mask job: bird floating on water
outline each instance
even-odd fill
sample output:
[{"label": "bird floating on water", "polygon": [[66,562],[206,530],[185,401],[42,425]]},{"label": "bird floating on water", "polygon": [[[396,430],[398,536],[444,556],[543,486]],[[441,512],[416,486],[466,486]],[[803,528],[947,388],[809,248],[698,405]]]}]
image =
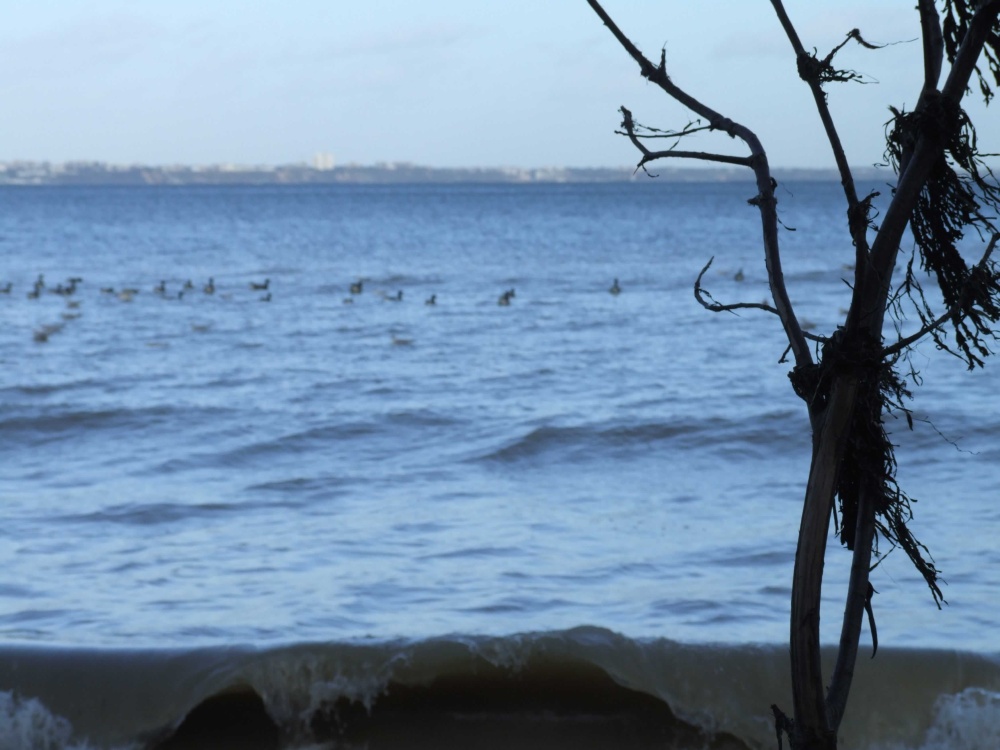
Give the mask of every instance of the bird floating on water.
[{"label": "bird floating on water", "polygon": [[254,282],[250,282],[250,286],[251,290],[258,291],[267,291],[269,287],[269,277],[261,283]]},{"label": "bird floating on water", "polygon": [[515,292],[516,291],[512,288],[501,294],[498,300],[498,305],[503,306],[509,306],[511,299],[516,296]]},{"label": "bird floating on water", "polygon": [[618,278],[615,278],[612,285],[608,291],[613,295],[617,295],[621,293],[621,289]]},{"label": "bird floating on water", "polygon": [[357,294],[361,294],[363,290],[363,283],[360,279],[358,281],[351,283],[349,290],[351,295]]},{"label": "bird floating on water", "polygon": [[203,288],[204,293],[209,294],[214,294],[215,290],[214,277],[210,277],[209,281]]},{"label": "bird floating on water", "polygon": [[426,301],[425,299],[425,305],[431,306],[436,305],[436,294],[432,294]]}]

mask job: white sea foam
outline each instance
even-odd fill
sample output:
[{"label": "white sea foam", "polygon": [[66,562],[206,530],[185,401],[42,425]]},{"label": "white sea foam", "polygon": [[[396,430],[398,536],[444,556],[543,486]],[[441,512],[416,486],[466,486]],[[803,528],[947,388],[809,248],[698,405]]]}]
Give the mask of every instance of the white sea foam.
[{"label": "white sea foam", "polygon": [[90,745],[73,741],[73,730],[69,721],[65,718],[54,715],[38,700],[33,698],[23,699],[11,691],[0,691],[0,750],[88,750]]},{"label": "white sea foam", "polygon": [[919,746],[919,750],[953,750],[960,748],[983,750],[1000,748],[1000,693],[980,688],[969,688],[957,694],[942,696],[935,705],[934,719],[923,743]]}]

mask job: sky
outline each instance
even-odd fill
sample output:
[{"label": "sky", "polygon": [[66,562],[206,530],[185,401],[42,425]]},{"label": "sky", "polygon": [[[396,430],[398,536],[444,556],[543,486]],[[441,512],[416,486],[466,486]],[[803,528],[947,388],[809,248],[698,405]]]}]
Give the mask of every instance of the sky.
[{"label": "sky", "polygon": [[[624,104],[640,123],[663,128],[682,128],[692,117],[639,75],[637,67],[583,0],[17,0],[0,0],[0,161],[101,161],[113,163],[274,165],[310,161],[319,151],[333,154],[336,164],[402,162],[438,167],[626,166],[636,163],[636,150],[616,131]],[[668,74],[684,90],[758,134],[774,167],[828,167],[833,163],[806,85],[797,79],[793,54],[768,0],[606,0],[604,8],[651,59],[665,46]],[[865,83],[832,86],[829,99],[851,164],[862,166],[881,161],[889,105],[913,107],[923,75],[914,0],[786,0],[786,7],[805,45],[825,55],[856,26],[869,41],[893,44],[875,52],[851,44],[838,55],[839,64],[863,74]],[[979,120],[980,139],[1000,151],[1000,117],[980,105],[968,107]],[[741,145],[718,133],[690,140],[684,148],[742,154]]]}]

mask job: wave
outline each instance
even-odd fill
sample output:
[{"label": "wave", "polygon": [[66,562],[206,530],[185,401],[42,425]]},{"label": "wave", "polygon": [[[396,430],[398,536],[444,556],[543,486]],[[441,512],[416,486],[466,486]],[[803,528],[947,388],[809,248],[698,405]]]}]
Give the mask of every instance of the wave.
[{"label": "wave", "polygon": [[20,416],[12,416],[0,422],[0,431],[32,431],[40,433],[50,433],[76,429],[83,430],[100,429],[140,423],[153,420],[161,420],[171,415],[174,411],[173,407],[158,406],[135,409],[122,408],[92,409],[58,408],[38,411]]},{"label": "wave", "polygon": [[[634,640],[600,628],[583,627],[570,630],[499,637],[449,636],[425,640],[297,644],[259,650],[251,647],[220,647],[181,651],[101,651],[22,646],[0,647],[0,745],[11,750],[45,747],[111,748],[142,747],[170,750],[212,741],[248,748],[293,748],[325,743],[327,747],[533,746],[587,748],[766,748],[775,744],[771,703],[790,709],[786,648],[775,646],[690,645],[667,640]],[[1000,731],[1000,659],[951,651],[884,649],[874,661],[861,659],[841,736],[842,745],[863,750],[962,750],[998,746]]]},{"label": "wave", "polygon": [[501,446],[474,457],[474,461],[509,463],[531,460],[557,452],[607,455],[619,451],[631,452],[634,448],[648,448],[664,442],[677,449],[697,449],[706,448],[724,450],[733,458],[771,455],[776,450],[794,450],[802,444],[802,422],[798,415],[787,410],[733,420],[717,416],[701,417],[679,417],[673,420],[642,423],[536,427]]},{"label": "wave", "polygon": [[[396,437],[403,431],[409,430],[422,439],[425,431],[432,428],[439,431],[460,422],[428,410],[401,410],[390,412],[375,419],[348,420],[314,426],[261,440],[251,440],[233,447],[223,446],[197,451],[184,456],[171,458],[155,466],[155,472],[168,473],[219,466],[232,468],[253,467],[266,460],[272,460],[282,457],[296,457],[310,451],[330,450],[332,446],[351,444],[356,447],[358,440],[385,437]],[[243,439],[245,434],[234,419],[229,426],[236,438]]]}]

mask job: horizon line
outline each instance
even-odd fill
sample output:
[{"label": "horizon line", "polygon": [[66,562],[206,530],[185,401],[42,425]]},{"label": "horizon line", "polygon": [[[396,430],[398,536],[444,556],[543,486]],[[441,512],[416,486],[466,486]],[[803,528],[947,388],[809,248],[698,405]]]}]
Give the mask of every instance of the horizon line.
[{"label": "horizon line", "polygon": [[[87,168],[115,171],[135,169],[238,171],[270,171],[284,169],[305,169],[321,172],[355,169],[386,170],[391,171],[404,169],[438,171],[466,171],[531,172],[567,170],[578,171],[641,171],[641,167],[631,164],[609,165],[465,165],[461,166],[424,164],[410,161],[379,161],[368,163],[355,162],[333,163],[317,165],[313,159],[285,162],[166,162],[142,161],[124,162],[77,158],[61,160],[24,158],[0,159],[0,169],[8,169],[12,167]],[[681,164],[661,165],[655,168],[662,171],[691,171],[740,172],[748,168],[736,165],[708,165],[687,163]],[[771,165],[771,171],[838,172],[837,166]],[[881,170],[888,168],[886,164],[850,165],[852,171]]]}]

